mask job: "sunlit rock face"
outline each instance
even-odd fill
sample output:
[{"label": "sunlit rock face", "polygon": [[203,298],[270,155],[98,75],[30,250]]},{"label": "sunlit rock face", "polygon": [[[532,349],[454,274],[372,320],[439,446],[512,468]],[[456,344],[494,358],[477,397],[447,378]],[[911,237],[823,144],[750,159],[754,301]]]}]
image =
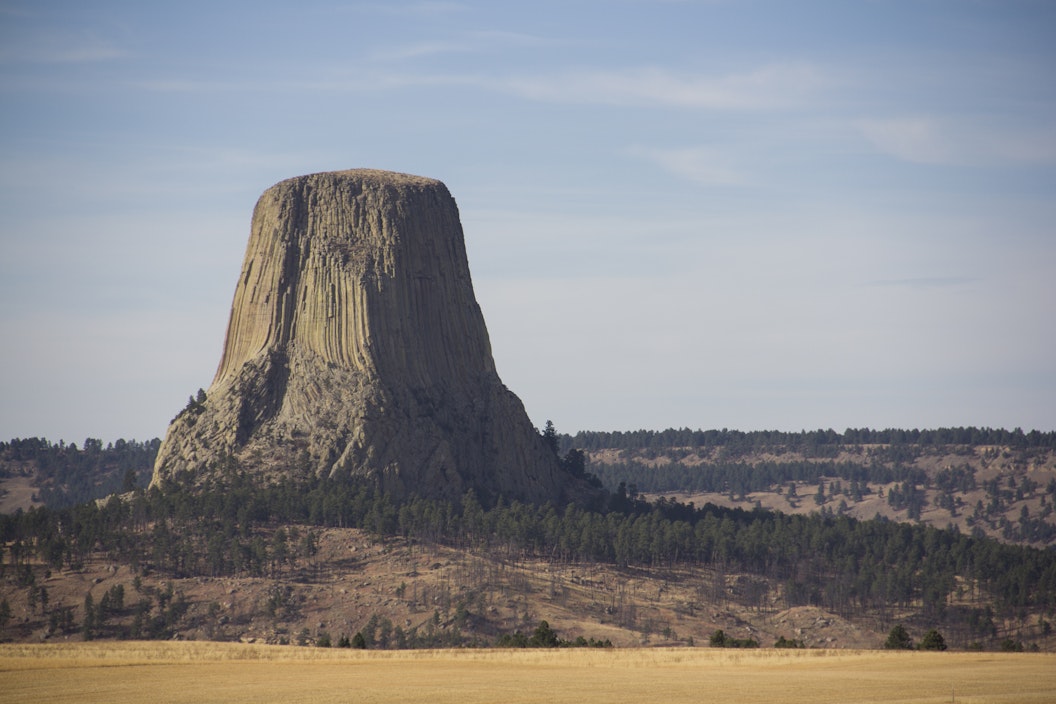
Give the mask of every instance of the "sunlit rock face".
[{"label": "sunlit rock face", "polygon": [[499,498],[561,502],[580,486],[563,471],[555,455],[532,426],[518,398],[503,385],[496,372],[485,323],[475,299],[457,206],[443,182],[415,176],[368,169],[308,175],[283,181],[264,192],[254,210],[250,238],[236,288],[222,358],[203,404],[192,404],[172,422],[155,465],[154,483],[183,471],[196,483],[237,468],[266,480],[309,474],[363,478],[394,494],[457,498],[473,487],[485,501]]}]

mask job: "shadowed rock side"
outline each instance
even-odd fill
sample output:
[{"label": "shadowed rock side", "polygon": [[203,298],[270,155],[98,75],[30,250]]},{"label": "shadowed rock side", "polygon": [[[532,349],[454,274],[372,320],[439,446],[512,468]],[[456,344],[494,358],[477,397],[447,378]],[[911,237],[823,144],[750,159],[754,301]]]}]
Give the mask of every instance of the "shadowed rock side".
[{"label": "shadowed rock side", "polygon": [[563,471],[556,457],[532,426],[518,398],[503,385],[496,373],[484,320],[474,296],[457,206],[445,186],[437,180],[379,171],[357,170],[304,176],[284,181],[265,191],[255,207],[250,238],[234,298],[222,359],[204,403],[191,405],[174,420],[158,455],[153,482],[188,469],[199,481],[227,470],[232,457],[241,469],[267,480],[297,472],[368,478],[395,495],[421,494],[455,499],[472,487],[486,500],[502,496],[533,501],[562,501],[582,492],[582,484]]}]

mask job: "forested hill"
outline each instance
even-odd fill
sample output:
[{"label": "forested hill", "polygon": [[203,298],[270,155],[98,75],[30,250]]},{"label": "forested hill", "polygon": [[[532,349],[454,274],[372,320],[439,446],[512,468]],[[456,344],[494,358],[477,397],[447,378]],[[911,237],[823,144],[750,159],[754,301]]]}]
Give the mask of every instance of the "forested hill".
[{"label": "forested hill", "polygon": [[[811,443],[792,449],[791,440],[735,454],[725,445],[576,449],[548,425],[544,435],[571,469],[594,474],[614,490],[594,505],[560,507],[501,501],[485,506],[471,490],[455,503],[418,498],[402,501],[346,480],[304,476],[261,487],[235,461],[222,479],[201,487],[179,476],[119,499],[0,515],[0,626],[0,638],[27,640],[55,637],[255,638],[286,643],[297,632],[324,642],[324,624],[348,635],[377,623],[389,623],[389,647],[481,644],[523,625],[532,613],[631,645],[662,636],[664,644],[700,642],[719,629],[744,643],[785,639],[821,646],[875,647],[896,622],[918,633],[940,628],[955,648],[1056,650],[1051,621],[1056,605],[1056,550],[1049,548],[1056,488],[1056,451],[1043,446],[897,443]],[[119,457],[149,466],[155,442],[76,446],[20,441],[0,445],[11,463],[42,465],[64,486],[105,487],[97,472],[120,473]],[[369,579],[363,574],[367,548],[380,560]],[[139,481],[136,468],[128,464],[121,489]],[[394,630],[401,622],[410,628],[401,641]],[[392,563],[390,551],[416,561]],[[319,540],[326,538],[327,557],[319,558]],[[887,520],[862,520],[870,509]]]},{"label": "forested hill", "polygon": [[829,513],[864,519],[877,517],[956,528],[962,532],[1041,547],[1056,544],[1056,433],[967,427],[930,430],[864,429],[802,431],[798,432],[667,429],[663,431],[588,432],[559,436],[559,444],[566,453],[575,447],[582,452],[585,468],[612,491],[622,486],[632,494],[673,496],[683,501],[774,510],[786,513]]},{"label": "forested hill", "polygon": [[[400,503],[365,486],[338,479],[309,479],[259,487],[235,467],[222,483],[192,489],[183,476],[131,494],[126,501],[91,502],[63,510],[37,509],[0,518],[0,539],[10,567],[0,575],[0,614],[7,602],[8,623],[0,623],[0,636],[23,640],[71,636],[141,638],[259,638],[288,643],[295,628],[342,628],[347,635],[378,617],[410,626],[409,640],[426,647],[479,644],[530,620],[526,613],[577,621],[582,629],[603,629],[630,645],[663,633],[664,644],[675,644],[674,629],[700,640],[719,628],[747,636],[745,643],[768,629],[791,627],[807,609],[815,626],[841,621],[848,645],[877,647],[881,638],[853,636],[864,629],[884,630],[899,622],[919,632],[941,628],[955,648],[1056,649],[1050,621],[1056,602],[1056,552],[968,537],[955,531],[844,517],[799,516],[707,506],[698,508],[661,499],[649,504],[617,493],[595,509],[504,502],[487,509],[470,491],[457,503],[418,499]],[[380,553],[415,551],[421,563],[387,563],[366,579],[351,529],[370,532]],[[319,536],[326,532],[341,544],[325,561],[317,558]],[[436,573],[456,577],[448,592],[438,592],[426,583]],[[812,644],[832,648],[833,639],[813,639]],[[445,549],[458,551],[460,557],[439,559]],[[406,648],[407,639],[381,639]],[[507,575],[528,568],[512,583]]]},{"label": "forested hill", "polygon": [[46,439],[34,437],[0,442],[0,499],[6,511],[37,505],[59,508],[146,486],[150,479],[160,442],[157,438],[144,442],[120,439],[104,445],[100,439],[87,438],[80,447],[75,443],[51,442]]}]

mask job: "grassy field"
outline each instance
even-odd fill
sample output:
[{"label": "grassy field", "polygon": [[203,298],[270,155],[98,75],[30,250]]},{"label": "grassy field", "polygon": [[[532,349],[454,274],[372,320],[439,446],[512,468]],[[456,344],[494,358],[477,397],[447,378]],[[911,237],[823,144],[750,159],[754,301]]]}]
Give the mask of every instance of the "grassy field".
[{"label": "grassy field", "polygon": [[654,702],[791,703],[808,702],[998,703],[1056,702],[1056,654],[939,653],[827,650],[772,650],[738,651],[707,649],[368,651],[211,643],[152,643],[120,642],[0,646],[0,702],[254,702],[418,702],[472,704],[479,702]]}]

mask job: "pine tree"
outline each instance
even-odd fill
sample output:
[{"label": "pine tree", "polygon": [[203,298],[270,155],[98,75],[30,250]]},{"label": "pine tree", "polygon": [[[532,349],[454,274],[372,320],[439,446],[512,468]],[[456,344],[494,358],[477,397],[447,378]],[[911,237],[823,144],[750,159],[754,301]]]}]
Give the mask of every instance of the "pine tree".
[{"label": "pine tree", "polygon": [[84,640],[90,640],[94,637],[94,633],[97,625],[97,612],[93,598],[90,592],[85,596],[84,605],[84,616],[82,629]]},{"label": "pine tree", "polygon": [[943,651],[947,650],[947,646],[943,637],[940,632],[935,629],[931,629],[925,633],[921,641],[920,646],[920,650],[928,650]]},{"label": "pine tree", "polygon": [[894,627],[890,631],[887,639],[884,644],[885,649],[913,649],[913,642],[903,625],[899,624]]}]

